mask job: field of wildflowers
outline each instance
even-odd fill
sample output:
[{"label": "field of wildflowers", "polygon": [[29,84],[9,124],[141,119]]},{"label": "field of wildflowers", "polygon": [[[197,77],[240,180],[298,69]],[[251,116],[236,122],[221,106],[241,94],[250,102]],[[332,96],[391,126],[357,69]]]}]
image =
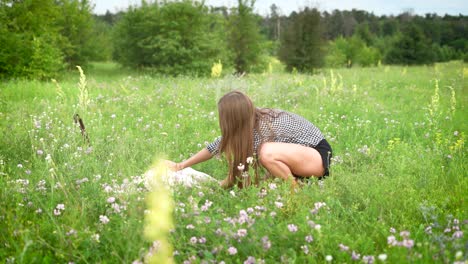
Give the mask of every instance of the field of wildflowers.
[{"label": "field of wildflowers", "polygon": [[[372,68],[325,70],[315,75],[289,74],[278,72],[236,77],[214,73],[213,78],[159,77],[123,71],[110,64],[97,64],[86,72],[78,71],[53,82],[14,80],[0,83],[0,263],[139,263],[143,262],[208,263],[468,263],[468,161],[465,141],[468,130],[468,65],[459,62],[420,67],[383,66]],[[332,176],[323,181],[310,180],[294,191],[285,183],[274,179],[244,190],[222,190],[215,184],[194,188],[175,188],[169,192],[162,190],[149,191],[142,176],[160,157],[178,161],[187,158],[219,135],[216,104],[220,96],[231,89],[240,89],[249,95],[257,106],[283,109],[303,115],[319,127],[333,147]],[[220,179],[226,176],[226,162],[222,159],[213,159],[194,168]],[[80,128],[80,117],[85,129]]]}]

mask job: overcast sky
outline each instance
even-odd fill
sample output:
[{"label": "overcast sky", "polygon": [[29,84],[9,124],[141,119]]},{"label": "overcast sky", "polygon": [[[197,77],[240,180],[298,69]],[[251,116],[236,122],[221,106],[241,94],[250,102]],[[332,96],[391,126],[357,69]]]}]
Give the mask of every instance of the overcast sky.
[{"label": "overcast sky", "polygon": [[[453,15],[463,14],[468,15],[468,0],[373,0],[256,0],[255,5],[255,11],[262,15],[268,14],[272,4],[276,4],[280,9],[283,14],[288,15],[293,11],[297,11],[306,6],[317,7],[322,11],[330,11],[335,9],[344,10],[358,9],[372,12],[376,15],[397,15],[403,12],[411,9],[416,14],[422,15],[428,13],[436,13],[440,15],[448,14]],[[99,14],[103,14],[108,10],[113,13],[126,10],[129,5],[139,5],[142,0],[90,0],[95,6],[94,13]],[[205,5],[222,6],[232,7],[237,5],[237,0],[206,0]],[[147,2],[152,2],[155,0],[147,0]]]}]

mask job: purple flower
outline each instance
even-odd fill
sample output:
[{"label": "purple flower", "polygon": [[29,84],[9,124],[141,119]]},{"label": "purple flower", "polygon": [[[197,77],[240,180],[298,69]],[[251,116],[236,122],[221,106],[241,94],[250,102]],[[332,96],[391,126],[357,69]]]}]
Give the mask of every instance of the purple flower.
[{"label": "purple flower", "polygon": [[310,243],[313,242],[313,237],[311,235],[307,235],[305,238],[306,242]]},{"label": "purple flower", "polygon": [[244,260],[244,264],[254,264],[256,263],[256,259],[254,257],[250,256],[249,256],[245,262]]},{"label": "purple flower", "polygon": [[391,235],[393,236],[388,236],[387,239],[387,244],[392,246],[396,246],[398,243],[398,242],[395,237],[396,236]]},{"label": "purple flower", "polygon": [[114,210],[115,213],[120,213],[120,208],[119,204],[115,203],[114,202],[111,206]]},{"label": "purple flower", "polygon": [[455,238],[461,238],[463,235],[463,231],[457,231],[453,233],[452,237]]},{"label": "purple flower", "polygon": [[228,248],[228,252],[230,255],[234,255],[237,254],[237,249],[236,248],[231,246],[231,247]]},{"label": "purple flower", "polygon": [[326,206],[326,203],[322,202],[316,202],[318,203],[314,203],[314,209],[318,209],[317,210],[324,206]]},{"label": "purple flower", "polygon": [[191,237],[190,240],[191,245],[192,244],[196,244],[198,240],[197,237]]},{"label": "purple flower", "polygon": [[271,242],[270,242],[268,237],[267,236],[263,236],[265,237],[262,237],[262,242],[264,250],[266,250],[270,249],[271,246]]},{"label": "purple flower", "polygon": [[99,218],[100,222],[103,222],[101,223],[106,224],[110,221],[108,217],[104,215],[100,215]]},{"label": "purple flower", "polygon": [[363,256],[363,259],[362,259],[364,263],[370,264],[374,263],[375,259],[374,256]]},{"label": "purple flower", "polygon": [[85,152],[86,154],[90,154],[92,152],[93,148],[92,147],[88,147]]},{"label": "purple flower", "polygon": [[352,251],[352,255],[351,256],[352,260],[359,260],[360,258],[360,254],[359,254],[354,251]]},{"label": "purple flower", "polygon": [[309,249],[307,245],[302,245],[301,248],[303,251],[305,255],[306,253],[306,256],[309,252]]},{"label": "purple flower", "polygon": [[400,234],[400,236],[404,238],[408,238],[410,234],[410,232],[408,231],[401,231]]},{"label": "purple flower", "polygon": [[239,214],[238,222],[241,224],[245,223],[249,221],[249,217],[246,211],[245,210],[241,210]]},{"label": "purple flower", "polygon": [[291,232],[297,232],[298,231],[298,227],[297,226],[293,224],[289,224],[288,226],[288,230]]},{"label": "purple flower", "polygon": [[202,211],[206,211],[211,207],[212,203],[211,201],[207,200],[206,199],[205,203],[201,208]]},{"label": "purple flower", "polygon": [[403,246],[409,249],[413,247],[414,245],[414,241],[410,239],[404,239],[401,244]]},{"label": "purple flower", "polygon": [[349,247],[343,244],[339,244],[339,247],[341,251],[348,251],[349,249]]},{"label": "purple flower", "polygon": [[238,237],[245,237],[247,234],[247,230],[245,229],[239,229],[237,232]]},{"label": "purple flower", "polygon": [[224,234],[224,233],[219,227],[215,232],[216,235],[220,236]]},{"label": "purple flower", "polygon": [[429,226],[425,228],[425,232],[428,234],[432,234],[432,226]]},{"label": "purple flower", "polygon": [[70,231],[65,234],[68,236],[75,235],[77,233],[76,230],[72,229]]}]

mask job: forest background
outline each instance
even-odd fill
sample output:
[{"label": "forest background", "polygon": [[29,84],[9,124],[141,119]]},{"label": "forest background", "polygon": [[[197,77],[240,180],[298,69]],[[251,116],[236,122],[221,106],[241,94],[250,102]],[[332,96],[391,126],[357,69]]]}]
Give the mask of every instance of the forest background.
[{"label": "forest background", "polygon": [[0,78],[25,77],[39,79],[57,78],[65,70],[79,65],[86,70],[92,61],[114,61],[125,67],[148,71],[156,74],[205,76],[210,74],[213,63],[222,63],[225,74],[271,71],[281,60],[287,71],[312,72],[325,67],[339,67],[370,66],[382,64],[414,65],[457,60],[468,61],[468,17],[462,14],[456,16],[431,14],[415,15],[408,11],[395,16],[380,16],[361,10],[323,12],[313,7],[306,7],[286,15],[280,13],[278,7],[273,4],[269,13],[264,16],[254,13],[254,1],[239,0],[237,6],[232,8],[207,6],[198,1],[166,1],[159,3],[142,2],[141,6],[131,6],[125,11],[100,15],[93,14],[93,5],[87,0],[50,0],[22,1],[0,0]]}]

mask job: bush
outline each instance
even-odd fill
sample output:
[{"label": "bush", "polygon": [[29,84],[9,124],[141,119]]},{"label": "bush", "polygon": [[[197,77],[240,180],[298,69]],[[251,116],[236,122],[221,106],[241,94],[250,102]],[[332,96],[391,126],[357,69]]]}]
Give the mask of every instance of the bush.
[{"label": "bush", "polygon": [[345,39],[341,38],[339,38],[334,41],[330,42],[328,47],[327,54],[325,57],[325,63],[326,67],[345,67],[347,64],[347,57],[344,49],[342,49],[340,44]]},{"label": "bush", "polygon": [[76,63],[85,64],[90,57],[90,30],[92,26],[90,5],[88,1],[70,0],[37,0],[33,1],[1,1],[0,8],[0,76],[8,78],[23,77],[45,79],[57,75],[64,65],[74,67]]},{"label": "bush", "polygon": [[377,48],[373,47],[368,47],[363,40],[356,36],[346,39],[342,37],[337,38],[335,41],[330,43],[327,54],[325,58],[326,66],[331,67],[341,67],[345,66],[345,65],[349,67],[355,64],[362,66],[367,66],[376,65],[381,58],[380,52]]},{"label": "bush", "polygon": [[33,38],[32,43],[32,54],[30,62],[27,69],[27,75],[34,78],[44,79],[48,79],[56,76],[59,71],[63,69],[64,66],[62,53],[58,48],[53,39],[47,36]]},{"label": "bush", "polygon": [[149,67],[161,73],[173,75],[184,74],[205,75],[209,74],[212,64],[220,60],[225,62],[226,44],[220,37],[219,31],[222,30],[222,24],[214,15],[210,15],[206,7],[199,3],[188,1],[169,2],[162,5],[156,4],[144,5],[140,8],[130,9],[116,26],[114,57],[118,62],[125,66],[136,67]]},{"label": "bush", "polygon": [[434,50],[435,61],[442,62],[458,59],[461,57],[461,54],[459,53],[453,48],[449,46],[443,45],[445,46],[440,46],[436,44],[432,46],[433,52]]},{"label": "bush", "polygon": [[379,50],[373,47],[371,47],[363,46],[358,52],[355,61],[358,65],[366,67],[371,66],[377,65],[378,61],[382,58],[381,57]]}]

